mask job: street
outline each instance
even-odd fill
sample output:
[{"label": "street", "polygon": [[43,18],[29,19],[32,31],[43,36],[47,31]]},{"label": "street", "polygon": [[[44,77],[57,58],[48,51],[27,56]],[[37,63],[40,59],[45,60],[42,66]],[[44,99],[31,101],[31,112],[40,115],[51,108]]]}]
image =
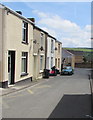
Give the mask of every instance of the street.
[{"label": "street", "polygon": [[59,75],[55,77],[50,77],[50,79],[46,79],[38,84],[36,84],[23,90],[16,92],[10,94],[2,97],[3,102],[2,105],[2,118],[85,118],[87,114],[88,115],[91,115],[91,105],[90,90],[90,86],[88,78],[88,69],[84,69],[83,68],[79,69],[75,69],[74,74],[75,75],[69,76],[61,76]]}]

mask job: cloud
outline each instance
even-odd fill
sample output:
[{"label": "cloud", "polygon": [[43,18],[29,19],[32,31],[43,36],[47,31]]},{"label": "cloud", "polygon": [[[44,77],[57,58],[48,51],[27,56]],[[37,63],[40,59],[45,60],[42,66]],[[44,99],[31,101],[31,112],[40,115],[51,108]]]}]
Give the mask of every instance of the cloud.
[{"label": "cloud", "polygon": [[44,29],[44,30],[48,32],[55,37],[60,41],[62,42],[64,47],[91,47],[91,39],[90,41],[91,35],[91,27],[90,25],[86,25],[86,26],[82,28],[74,22],[73,22],[69,20],[64,19],[57,15],[48,13],[49,14],[46,14],[42,12],[35,10],[34,9],[33,13],[37,14],[39,18],[39,22],[38,20],[37,25]]}]

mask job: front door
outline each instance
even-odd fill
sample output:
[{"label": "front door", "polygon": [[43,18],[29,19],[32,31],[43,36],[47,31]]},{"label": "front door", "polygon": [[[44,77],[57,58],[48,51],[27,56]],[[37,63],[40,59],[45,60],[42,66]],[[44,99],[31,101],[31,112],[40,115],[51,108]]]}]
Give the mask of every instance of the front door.
[{"label": "front door", "polygon": [[12,55],[8,54],[8,84],[12,83],[11,82],[11,56]]},{"label": "front door", "polygon": [[8,54],[8,84],[14,84],[15,74],[15,51],[9,51]]},{"label": "front door", "polygon": [[38,70],[37,65],[37,56],[34,56],[34,73],[33,71],[34,79],[38,78],[37,77],[37,68]]}]

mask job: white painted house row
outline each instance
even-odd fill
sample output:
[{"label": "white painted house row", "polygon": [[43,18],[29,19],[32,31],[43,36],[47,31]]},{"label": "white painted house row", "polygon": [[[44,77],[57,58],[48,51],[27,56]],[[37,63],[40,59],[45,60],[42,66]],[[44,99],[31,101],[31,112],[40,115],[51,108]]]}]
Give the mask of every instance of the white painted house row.
[{"label": "white painted house row", "polygon": [[26,80],[24,81],[29,80],[31,81],[35,79],[40,79],[43,77],[43,73],[44,69],[48,69],[51,70],[51,67],[56,66],[57,69],[61,70],[61,57],[62,43],[56,40],[56,38],[52,36],[48,33],[35,25],[34,19],[30,18],[26,18],[23,16],[22,15],[20,11],[18,11],[16,12],[5,6],[1,4],[0,5],[0,87],[6,88],[10,84],[14,84],[21,81]]}]

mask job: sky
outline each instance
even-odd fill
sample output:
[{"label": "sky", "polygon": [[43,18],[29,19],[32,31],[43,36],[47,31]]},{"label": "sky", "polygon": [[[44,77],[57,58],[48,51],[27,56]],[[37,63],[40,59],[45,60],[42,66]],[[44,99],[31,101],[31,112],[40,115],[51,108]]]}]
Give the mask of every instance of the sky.
[{"label": "sky", "polygon": [[12,9],[15,11],[18,10],[22,11],[22,15],[28,18],[30,17],[34,17],[35,19],[35,24],[39,27],[46,31],[51,35],[55,37],[58,40],[62,42],[62,46],[65,47],[91,47],[91,39],[90,41],[91,35],[91,2],[3,2],[3,4]]}]

